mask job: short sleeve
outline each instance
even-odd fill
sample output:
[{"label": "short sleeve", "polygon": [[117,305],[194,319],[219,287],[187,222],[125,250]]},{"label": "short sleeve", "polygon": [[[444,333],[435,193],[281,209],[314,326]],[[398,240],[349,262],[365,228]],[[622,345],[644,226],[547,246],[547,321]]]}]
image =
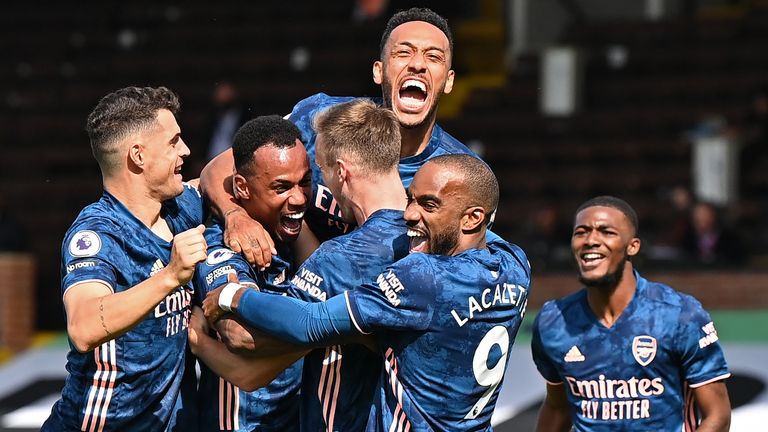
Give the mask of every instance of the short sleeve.
[{"label": "short sleeve", "polygon": [[300,101],[294,106],[291,112],[287,117],[290,120],[299,128],[302,134],[302,142],[306,143],[312,141],[314,137],[314,131],[312,125],[314,115],[318,109],[322,104],[322,100],[329,97],[322,93],[318,93]]},{"label": "short sleeve", "polygon": [[429,327],[434,311],[433,302],[436,297],[434,270],[427,254],[412,254],[385,269],[373,283],[368,283],[348,293],[350,312],[355,326],[363,333],[370,333],[379,330],[423,330]]},{"label": "short sleeve", "polygon": [[551,361],[547,353],[542,341],[540,325],[540,319],[543,313],[539,313],[536,317],[533,324],[531,347],[533,360],[538,370],[544,379],[551,384],[557,384],[562,383],[562,379],[559,374],[556,366]]},{"label": "short sleeve", "polygon": [[697,300],[689,296],[685,296],[682,308],[680,322],[685,324],[680,327],[678,338],[682,370],[685,378],[691,387],[696,387],[714,381],[726,378],[730,375],[713,321]]},{"label": "short sleeve", "polygon": [[71,231],[66,235],[62,245],[62,295],[71,287],[81,283],[94,281],[104,283],[114,292],[117,285],[118,275],[118,269],[127,264],[128,260],[123,245],[123,241],[116,232],[103,227],[89,227],[92,229],[76,229]]},{"label": "short sleeve", "polygon": [[229,273],[235,271],[241,284],[255,284],[253,270],[247,261],[239,254],[234,252],[223,245],[221,229],[217,226],[207,228],[205,235],[208,246],[208,254],[207,259],[197,265],[194,277],[195,295],[197,304],[201,304],[207,293],[227,283]]}]

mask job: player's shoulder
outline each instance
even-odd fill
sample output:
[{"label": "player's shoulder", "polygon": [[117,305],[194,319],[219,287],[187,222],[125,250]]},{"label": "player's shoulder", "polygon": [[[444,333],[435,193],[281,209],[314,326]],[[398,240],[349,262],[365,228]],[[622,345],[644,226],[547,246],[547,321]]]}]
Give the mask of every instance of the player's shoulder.
[{"label": "player's shoulder", "polygon": [[190,183],[184,183],[182,193],[179,195],[163,202],[163,207],[167,217],[177,220],[180,225],[179,228],[188,229],[193,227],[203,222],[205,215],[204,205],[201,193],[196,186]]},{"label": "player's shoulder", "polygon": [[96,233],[108,235],[121,232],[125,224],[123,214],[115,208],[109,200],[104,197],[98,201],[84,207],[70,226],[65,235],[65,239],[71,237],[81,231],[92,231]]},{"label": "player's shoulder", "polygon": [[328,107],[354,99],[354,97],[348,96],[331,96],[324,93],[317,93],[306,98],[296,103],[288,117],[293,121],[309,117],[309,118],[313,117],[315,113]]},{"label": "player's shoulder", "polygon": [[526,269],[528,274],[530,275],[530,264],[526,254],[522,248],[515,244],[509,242],[490,230],[487,230],[486,243],[489,250],[493,253],[501,254],[509,259],[513,260],[522,267]]},{"label": "player's shoulder", "polygon": [[639,275],[639,273],[635,273],[637,281],[637,288],[640,296],[646,301],[655,303],[657,307],[667,307],[677,309],[683,309],[690,306],[701,304],[693,296],[681,292],[663,283],[649,280]]},{"label": "player's shoulder", "polygon": [[699,315],[705,311],[699,300],[689,294],[678,291],[668,285],[659,282],[651,281],[643,278],[637,274],[638,286],[644,299],[653,303],[653,310],[662,311],[665,315],[678,314],[680,320],[687,320],[694,316]]},{"label": "player's shoulder", "polygon": [[421,275],[437,274],[434,270],[436,266],[439,267],[444,259],[449,257],[442,255],[437,255],[419,252],[414,252],[407,255],[394,263],[390,267],[391,271],[395,273],[402,279],[423,279]]},{"label": "player's shoulder", "polygon": [[216,219],[213,219],[210,224],[207,225],[205,230],[204,235],[208,248],[224,246],[224,228],[221,222]]},{"label": "player's shoulder", "polygon": [[459,140],[451,135],[436,123],[433,130],[438,140],[438,144],[439,148],[436,152],[435,156],[443,154],[468,154],[478,158],[480,157]]},{"label": "player's shoulder", "polygon": [[540,310],[536,317],[534,325],[539,327],[540,330],[547,329],[555,329],[559,323],[564,323],[567,319],[566,317],[573,312],[577,312],[582,307],[581,303],[585,301],[586,292],[585,288],[563,297],[546,301]]}]

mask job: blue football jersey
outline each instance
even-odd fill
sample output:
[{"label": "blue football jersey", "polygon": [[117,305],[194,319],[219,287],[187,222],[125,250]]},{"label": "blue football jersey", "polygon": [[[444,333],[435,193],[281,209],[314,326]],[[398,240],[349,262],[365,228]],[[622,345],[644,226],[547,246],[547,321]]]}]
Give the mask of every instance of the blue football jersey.
[{"label": "blue football jersey", "polygon": [[[363,225],[349,233],[324,242],[301,266],[292,280],[291,294],[305,301],[314,302],[323,301],[373,280],[386,266],[407,255],[409,243],[402,211],[385,209],[374,212]],[[304,359],[301,418],[302,430],[311,431],[361,431],[365,428],[382,367],[381,356],[358,344],[331,346],[313,350]]]},{"label": "blue football jersey", "polygon": [[[305,219],[312,230],[322,241],[349,232],[353,227],[348,223],[342,220],[339,206],[324,182],[320,168],[315,164],[315,141],[316,135],[312,123],[316,114],[334,105],[350,101],[355,97],[337,97],[329,96],[323,93],[318,93],[297,103],[288,118],[295,123],[302,133],[302,141],[305,145],[311,164],[313,189],[312,200],[308,207]],[[417,170],[429,159],[446,154],[470,154],[478,157],[463,144],[443,130],[439,125],[435,124],[430,140],[424,151],[417,155],[407,157],[400,160],[399,170],[405,189],[409,186]],[[375,102],[381,104],[381,98],[374,98]]]},{"label": "blue football jersey", "polygon": [[530,284],[530,270],[524,253],[518,247],[498,239],[488,244],[488,249],[471,249],[454,256],[413,253],[389,267],[377,277],[376,282],[347,293],[350,316],[360,332],[375,334],[384,356],[384,370],[382,375],[380,396],[375,407],[375,417],[369,425],[369,430],[382,431],[462,431],[491,430],[490,421],[508,363],[509,353],[524,315]]},{"label": "blue football jersey", "polygon": [[[42,427],[43,431],[77,430],[100,431],[140,430],[144,431],[195,430],[195,382],[194,359],[188,351],[186,332],[194,290],[191,285],[176,288],[130,331],[86,353],[77,352],[71,342],[66,367],[69,373],[60,400],[55,403],[50,417]],[[80,283],[95,281],[103,283],[114,293],[125,291],[147,279],[169,263],[172,243],[162,239],[136,218],[113,196],[105,191],[100,200],[84,209],[66,233],[62,246],[62,292]],[[196,188],[186,185],[180,196],[163,203],[161,212],[172,232],[177,234],[197,226],[205,220],[202,200]]]},{"label": "blue football jersey", "polygon": [[534,321],[532,345],[533,358],[541,374],[550,384],[564,384],[574,428],[579,431],[604,431],[637,430],[670,431],[693,430],[696,423],[690,388],[727,378],[729,373],[712,320],[696,299],[662,284],[648,281],[636,274],[637,288],[633,299],[610,328],[605,327],[596,317],[588,305],[586,289],[561,299],[547,302]]},{"label": "blue football jersey", "polygon": [[[300,359],[275,378],[269,385],[251,392],[243,391],[221,378],[200,362],[201,373],[198,394],[200,431],[247,431],[278,432],[299,430],[299,393],[303,361]],[[205,233],[209,253],[206,261],[198,264],[195,274],[195,287],[199,295],[197,301],[201,304],[207,293],[227,283],[227,273],[236,272],[241,283],[258,285],[260,291],[273,294],[285,295],[293,268],[292,252],[287,244],[279,242],[274,243],[279,254],[272,257],[271,265],[262,272],[254,270],[242,256],[225,247],[223,241],[223,227],[215,222]]]}]

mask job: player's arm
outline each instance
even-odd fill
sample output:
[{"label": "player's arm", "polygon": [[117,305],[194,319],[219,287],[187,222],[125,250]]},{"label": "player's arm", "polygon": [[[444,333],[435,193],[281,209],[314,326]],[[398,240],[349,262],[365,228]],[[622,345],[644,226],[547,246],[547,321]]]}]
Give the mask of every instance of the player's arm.
[{"label": "player's arm", "polygon": [[255,357],[269,357],[298,351],[302,351],[299,347],[269,336],[252,328],[242,325],[239,320],[235,315],[226,315],[216,322],[214,326],[222,341],[228,350],[233,353],[244,356]]},{"label": "player's arm", "polygon": [[336,296],[324,302],[310,303],[289,297],[268,294],[234,284],[228,284],[209,293],[203,303],[204,314],[209,322],[216,322],[223,313],[223,309],[229,309],[240,317],[247,325],[290,343],[302,346],[320,347],[332,344],[357,342],[360,334],[353,325],[348,309],[345,295]]},{"label": "player's arm", "polygon": [[572,424],[569,413],[567,398],[565,392],[564,385],[560,384],[559,385],[547,383],[547,393],[539,412],[536,430],[538,432],[566,432],[570,430]]},{"label": "player's arm", "polygon": [[731,415],[730,401],[724,380],[720,380],[697,387],[693,388],[694,397],[701,412],[702,419],[700,424],[696,430],[699,432],[711,432],[728,431],[730,427]]},{"label": "player's arm", "polygon": [[262,269],[270,264],[272,255],[277,253],[272,239],[260,223],[252,219],[236,200],[234,195],[232,177],[234,170],[234,162],[232,150],[228,149],[217,156],[206,165],[201,172],[200,179],[200,188],[203,195],[211,205],[212,211],[225,223],[224,242],[229,248],[238,253],[242,253],[249,263]]},{"label": "player's arm", "polygon": [[199,226],[176,235],[173,240],[170,262],[167,266],[147,279],[125,291],[115,293],[104,283],[97,281],[88,281],[76,284],[68,288],[63,299],[67,316],[67,331],[76,349],[81,352],[90,351],[104,342],[121,336],[145,318],[148,313],[174,289],[189,282],[194,273],[195,265],[206,258],[206,243],[203,236],[204,226]]},{"label": "player's arm", "polygon": [[201,360],[217,375],[246,391],[252,391],[267,385],[275,379],[279,374],[306,354],[307,350],[297,351],[267,358],[247,357],[231,353],[223,343],[209,336],[205,318],[200,308],[195,307],[190,319],[189,332],[190,349]]}]

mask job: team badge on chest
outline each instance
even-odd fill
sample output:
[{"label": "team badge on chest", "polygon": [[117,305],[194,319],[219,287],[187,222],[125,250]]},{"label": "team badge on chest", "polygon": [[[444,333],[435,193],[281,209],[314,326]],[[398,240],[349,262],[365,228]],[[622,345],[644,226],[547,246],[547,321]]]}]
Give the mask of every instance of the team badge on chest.
[{"label": "team badge on chest", "polygon": [[632,347],[632,353],[636,361],[642,366],[646,366],[652,362],[655,357],[657,349],[657,342],[655,338],[647,335],[640,336],[636,336],[633,340]]}]

